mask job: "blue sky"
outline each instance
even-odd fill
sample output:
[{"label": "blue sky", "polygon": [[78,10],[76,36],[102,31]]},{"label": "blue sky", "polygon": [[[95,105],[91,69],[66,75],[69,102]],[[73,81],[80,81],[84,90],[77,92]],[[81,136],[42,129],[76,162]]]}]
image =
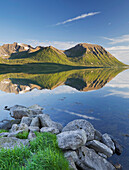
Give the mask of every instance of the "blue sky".
[{"label": "blue sky", "polygon": [[116,57],[125,63],[129,64],[129,0],[18,0],[5,0],[0,2],[0,44],[17,42],[30,44],[34,46],[39,45],[47,46],[48,45],[52,45],[60,49],[66,49],[73,46],[78,43],[83,42],[89,43],[93,43],[101,45],[109,51]]}]

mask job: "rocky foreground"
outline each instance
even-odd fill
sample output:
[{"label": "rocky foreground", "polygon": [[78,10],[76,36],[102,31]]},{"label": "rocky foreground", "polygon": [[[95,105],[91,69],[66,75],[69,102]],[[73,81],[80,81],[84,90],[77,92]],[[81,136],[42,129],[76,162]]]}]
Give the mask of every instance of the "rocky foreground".
[{"label": "rocky foreground", "polygon": [[[63,150],[65,156],[69,162],[70,167],[75,170],[79,169],[86,170],[112,170],[117,169],[106,159],[115,154],[121,154],[122,150],[121,146],[111,137],[106,133],[102,135],[100,132],[95,129],[91,123],[86,120],[82,119],[75,120],[69,123],[64,127],[59,123],[55,122],[51,120],[49,115],[42,112],[43,108],[37,105],[34,105],[28,108],[20,105],[16,105],[12,107],[5,107],[6,110],[10,111],[11,116],[15,118],[15,120],[5,124],[2,128],[9,129],[9,132],[0,133],[1,138],[0,139],[0,148],[13,148],[22,144],[24,145],[28,145],[30,140],[34,140],[36,136],[34,132],[41,132],[39,133],[49,132],[54,134],[57,136],[58,146]],[[16,138],[16,135],[24,132],[25,131],[29,132],[28,139],[20,139]]]}]

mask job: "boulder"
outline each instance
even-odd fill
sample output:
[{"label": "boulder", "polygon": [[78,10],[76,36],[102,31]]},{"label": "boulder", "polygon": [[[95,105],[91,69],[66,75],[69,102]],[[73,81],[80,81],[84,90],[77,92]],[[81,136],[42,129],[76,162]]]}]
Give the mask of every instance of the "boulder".
[{"label": "boulder", "polygon": [[40,132],[43,132],[41,133],[45,132],[49,132],[53,134],[59,134],[60,133],[59,130],[53,127],[42,127],[40,130]]},{"label": "boulder", "polygon": [[20,119],[14,119],[10,120],[5,120],[1,121],[0,125],[0,129],[4,129],[7,130],[11,129],[13,124],[19,124],[20,123]]},{"label": "boulder", "polygon": [[53,127],[59,130],[60,132],[62,129],[62,125],[59,123],[57,123],[51,120],[49,115],[45,114],[40,114],[39,117],[40,122],[42,127]]},{"label": "boulder", "polygon": [[106,133],[102,135],[102,142],[114,151],[115,151],[115,147],[114,143],[110,137],[107,133]]},{"label": "boulder", "polygon": [[92,149],[90,149],[84,146],[82,146],[82,147],[78,149],[78,156],[79,158],[77,162],[76,163],[81,169],[86,170],[115,170],[115,167],[109,162],[105,159],[100,156]]},{"label": "boulder", "polygon": [[102,140],[102,134],[97,130],[95,130],[95,134],[94,139],[100,141]]},{"label": "boulder", "polygon": [[22,130],[28,132],[29,128],[28,127],[25,123],[21,123],[18,129],[18,130]]},{"label": "boulder", "polygon": [[30,131],[28,136],[28,140],[34,140],[32,139],[36,138],[36,136],[34,132]]},{"label": "boulder", "polygon": [[6,105],[5,110],[11,111],[10,112],[10,114],[13,118],[18,119],[22,119],[22,117],[34,117],[38,115],[43,113],[41,109],[36,109],[28,108],[24,106],[19,105],[15,105],[12,107],[7,107]]},{"label": "boulder", "polygon": [[40,106],[36,104],[33,105],[28,107],[30,109],[38,110],[42,110],[44,109]]},{"label": "boulder", "polygon": [[15,137],[3,137],[1,138],[0,139],[0,149],[5,148],[7,149],[11,149],[15,147],[15,146],[20,147],[23,145],[24,145],[24,146],[29,144],[29,140],[27,139],[19,139]]},{"label": "boulder", "polygon": [[87,141],[93,140],[94,138],[95,130],[92,124],[86,120],[82,119],[78,119],[76,120],[75,120],[69,123],[63,128],[62,132],[69,131],[73,131],[78,129],[82,129],[85,130],[86,135],[87,137]]},{"label": "boulder", "polygon": [[68,151],[64,153],[64,157],[68,160],[70,168],[74,170],[77,170],[75,163],[78,159],[78,157],[75,151]]},{"label": "boulder", "polygon": [[9,133],[8,136],[9,137],[17,137],[15,136],[21,133],[23,133],[23,130],[17,130],[19,131]]},{"label": "boulder", "polygon": [[66,149],[70,149],[75,150],[86,143],[87,139],[86,135],[84,130],[82,129],[83,130],[69,131],[63,132],[57,135],[57,139],[59,148],[66,150]]},{"label": "boulder", "polygon": [[10,132],[17,132],[15,131],[19,130],[19,126],[17,124],[13,124],[11,130],[10,128]]},{"label": "boulder", "polygon": [[34,132],[39,132],[40,131],[39,127],[35,126],[29,126],[29,131]]},{"label": "boulder", "polygon": [[88,141],[90,142],[86,143],[86,147],[87,146],[93,149],[97,152],[103,153],[104,154],[108,157],[111,157],[113,153],[113,151],[108,147],[104,144],[96,140],[92,140],[94,141]]},{"label": "boulder", "polygon": [[22,116],[21,123],[25,123],[26,125],[30,126],[32,119],[33,118],[27,117],[23,117]]},{"label": "boulder", "polygon": [[40,127],[40,124],[39,119],[40,118],[36,117],[34,118],[33,118],[31,123],[30,126],[35,126]]}]

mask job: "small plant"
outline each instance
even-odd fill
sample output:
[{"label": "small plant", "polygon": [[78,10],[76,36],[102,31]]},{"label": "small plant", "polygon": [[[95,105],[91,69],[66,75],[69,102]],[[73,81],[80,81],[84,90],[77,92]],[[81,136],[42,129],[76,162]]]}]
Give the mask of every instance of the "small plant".
[{"label": "small plant", "polygon": [[0,129],[0,133],[7,132],[8,132],[8,130]]},{"label": "small plant", "polygon": [[28,138],[28,134],[30,133],[24,131],[24,132],[17,134],[16,137],[20,139],[27,139]]}]

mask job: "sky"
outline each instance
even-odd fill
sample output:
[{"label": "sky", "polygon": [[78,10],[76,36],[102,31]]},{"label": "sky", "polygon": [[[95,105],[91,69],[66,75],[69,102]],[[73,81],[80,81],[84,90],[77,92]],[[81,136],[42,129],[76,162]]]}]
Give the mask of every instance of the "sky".
[{"label": "sky", "polygon": [[121,61],[129,65],[129,0],[2,0],[0,3],[0,44],[17,42],[22,43],[30,44],[34,47],[38,45],[47,46],[52,45],[57,48],[62,50],[67,49],[74,46],[79,43],[89,43],[101,45],[112,54]]}]

